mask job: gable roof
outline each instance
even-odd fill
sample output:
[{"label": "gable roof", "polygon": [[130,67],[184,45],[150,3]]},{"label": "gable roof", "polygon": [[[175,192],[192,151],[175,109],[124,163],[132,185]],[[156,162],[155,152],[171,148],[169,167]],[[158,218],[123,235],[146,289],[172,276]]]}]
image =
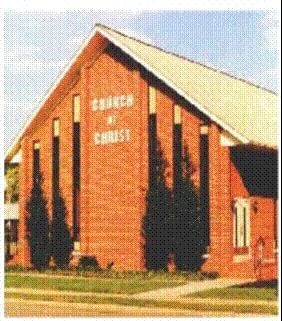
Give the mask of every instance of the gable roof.
[{"label": "gable roof", "polygon": [[131,56],[152,72],[187,100],[193,104],[205,114],[220,125],[243,143],[256,143],[261,145],[276,146],[277,134],[277,109],[278,99],[277,95],[268,90],[262,88],[209,67],[164,51],[160,49],[142,42],[126,36],[104,26],[99,25],[99,29],[105,37]]},{"label": "gable roof", "polygon": [[[42,105],[48,100],[55,88],[67,75],[69,71],[78,61],[82,61],[89,44],[93,39],[95,35],[99,34],[115,45],[143,66],[198,109],[228,132],[240,143],[246,144],[248,143],[271,147],[277,147],[277,126],[278,96],[273,92],[204,65],[165,51],[161,49],[125,35],[117,31],[103,25],[97,24],[92,32],[65,70],[54,86],[50,90],[44,100]],[[20,140],[25,130],[36,116],[42,106],[39,106],[30,122],[22,130],[4,157],[10,158],[14,155],[17,145],[19,149]]]}]

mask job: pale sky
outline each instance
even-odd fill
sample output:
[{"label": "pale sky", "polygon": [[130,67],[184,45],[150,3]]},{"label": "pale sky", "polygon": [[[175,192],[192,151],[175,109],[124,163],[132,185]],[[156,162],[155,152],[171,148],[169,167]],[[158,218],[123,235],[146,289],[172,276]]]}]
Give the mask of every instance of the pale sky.
[{"label": "pale sky", "polygon": [[78,11],[63,11],[58,12],[46,11],[4,11],[4,149],[6,150],[13,139],[25,123],[32,112],[38,105],[64,68],[94,27],[95,23],[102,23],[167,50],[225,71],[233,75],[247,80],[276,92],[278,88],[278,13],[271,11],[134,11],[95,11],[86,9]]}]

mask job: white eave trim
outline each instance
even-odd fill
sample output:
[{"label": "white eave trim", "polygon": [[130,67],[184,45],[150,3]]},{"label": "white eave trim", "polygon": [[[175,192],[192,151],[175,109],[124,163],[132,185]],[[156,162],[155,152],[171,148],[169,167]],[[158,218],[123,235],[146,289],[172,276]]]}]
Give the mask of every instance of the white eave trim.
[{"label": "white eave trim", "polygon": [[49,90],[43,99],[38,106],[34,111],[30,119],[24,126],[17,135],[5,154],[5,160],[12,152],[18,143],[20,148],[20,141],[25,131],[34,119],[43,105],[44,105],[52,93],[55,89],[79,56],[86,47],[97,31],[106,38],[139,63],[144,66],[147,70],[151,72],[189,102],[193,105],[197,107],[202,113],[206,115],[212,120],[218,124],[232,135],[242,143],[246,144],[250,142],[246,137],[240,134],[236,131],[230,126],[214,115],[208,111],[200,104],[180,89],[172,82],[168,80],[158,71],[153,68],[148,64],[144,61],[138,57],[129,49],[125,46],[120,43],[114,38],[105,31],[98,26],[96,26],[70,61],[64,69],[53,85]]},{"label": "white eave trim", "polygon": [[17,153],[12,157],[9,163],[14,164],[20,164],[22,161],[22,153],[20,148]]}]

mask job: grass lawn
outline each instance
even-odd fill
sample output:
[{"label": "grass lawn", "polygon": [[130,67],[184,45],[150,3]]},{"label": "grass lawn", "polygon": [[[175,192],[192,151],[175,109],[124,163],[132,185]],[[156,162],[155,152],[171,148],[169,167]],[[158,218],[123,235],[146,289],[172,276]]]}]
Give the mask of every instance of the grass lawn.
[{"label": "grass lawn", "polygon": [[242,286],[238,286],[230,287],[222,289],[213,289],[201,292],[196,293],[189,295],[189,297],[210,298],[234,299],[240,299],[259,300],[276,301],[278,296],[277,282],[273,281],[269,282],[259,282],[250,283]]},{"label": "grass lawn", "polygon": [[[277,286],[262,287],[256,287],[254,284],[243,287],[235,287],[224,289],[211,290],[195,294],[192,296],[207,298],[207,300],[200,302],[194,299],[183,298],[183,300],[170,300],[162,301],[147,299],[142,299],[131,297],[120,297],[116,294],[132,294],[156,289],[166,287],[171,287],[183,284],[186,281],[177,275],[174,279],[169,279],[165,280],[161,274],[159,279],[157,273],[154,277],[145,279],[140,276],[117,278],[113,278],[90,277],[86,278],[70,276],[66,277],[58,276],[12,274],[6,273],[5,278],[5,288],[18,288],[19,292],[7,292],[4,298],[10,298],[32,300],[64,302],[100,304],[113,304],[126,306],[147,307],[155,307],[175,309],[182,309],[202,311],[216,311],[240,313],[271,314],[277,314],[277,306],[272,304],[268,304],[248,302],[218,302],[215,304],[210,304],[210,299],[217,297],[227,299],[244,299],[277,300]],[[24,293],[20,290],[25,288],[46,290],[51,289],[61,291],[61,293]],[[95,295],[95,293],[109,293],[113,295],[104,296]],[[94,294],[85,295],[79,292],[86,292]],[[76,295],[69,292],[77,292]]]},{"label": "grass lawn", "polygon": [[148,291],[160,288],[171,287],[181,285],[185,283],[185,281],[180,279],[179,280],[151,279],[129,278],[117,279],[119,278],[89,278],[63,277],[53,277],[25,275],[10,275],[6,272],[5,279],[5,287],[41,289],[49,289],[65,291],[106,293],[121,294],[131,294]]}]

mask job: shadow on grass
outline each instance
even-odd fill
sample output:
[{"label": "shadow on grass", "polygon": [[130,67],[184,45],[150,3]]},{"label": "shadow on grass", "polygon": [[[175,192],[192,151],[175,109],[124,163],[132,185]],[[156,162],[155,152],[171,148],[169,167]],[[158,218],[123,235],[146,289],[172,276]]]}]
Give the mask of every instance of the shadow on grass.
[{"label": "shadow on grass", "polygon": [[264,280],[266,281],[261,280],[253,282],[246,283],[241,285],[232,286],[231,288],[268,288],[277,289],[278,285],[277,279],[272,279],[274,280]]}]

